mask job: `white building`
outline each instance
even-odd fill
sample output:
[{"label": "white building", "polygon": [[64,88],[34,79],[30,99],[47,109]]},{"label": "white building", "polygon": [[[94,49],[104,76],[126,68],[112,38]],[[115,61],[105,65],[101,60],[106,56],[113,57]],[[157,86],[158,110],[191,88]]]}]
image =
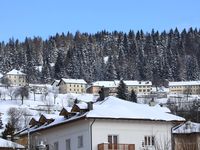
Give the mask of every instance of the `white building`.
[{"label": "white building", "polygon": [[[103,101],[97,102],[92,105],[92,103],[85,103],[83,102],[75,104],[71,109],[65,108],[60,112],[60,116],[56,118],[46,118],[45,120],[43,115],[43,119],[35,120],[30,123],[31,127],[29,131],[31,144],[32,149],[40,143],[44,142],[50,150],[106,150],[110,149],[127,150],[141,150],[148,149],[154,150],[156,146],[160,147],[167,143],[170,148],[171,146],[171,129],[174,125],[176,123],[184,121],[184,119],[180,117],[167,113],[164,109],[156,107],[151,107],[147,105],[134,103],[126,101],[110,96]],[[27,144],[27,132],[26,130],[20,133],[20,144]],[[45,123],[40,120],[46,121]]]}]

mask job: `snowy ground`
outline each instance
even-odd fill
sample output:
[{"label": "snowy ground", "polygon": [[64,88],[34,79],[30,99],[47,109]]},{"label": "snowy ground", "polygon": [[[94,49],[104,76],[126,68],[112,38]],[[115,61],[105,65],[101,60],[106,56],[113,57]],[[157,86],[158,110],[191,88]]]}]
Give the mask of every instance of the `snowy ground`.
[{"label": "snowy ground", "polygon": [[[45,110],[47,110],[49,107],[51,111],[51,113],[57,113],[64,107],[68,106],[72,106],[75,99],[77,99],[80,101],[88,102],[89,101],[93,101],[97,98],[91,94],[76,94],[72,93],[66,94],[54,94],[52,90],[50,89],[48,89],[48,91],[46,95],[46,98],[44,93],[36,94],[34,96],[34,93],[30,91],[29,93],[29,97],[24,99],[24,103],[22,106],[22,102],[20,98],[19,97],[15,97],[13,93],[12,100],[10,96],[9,96],[11,92],[9,90],[11,89],[5,89],[7,88],[0,87],[0,94],[1,92],[0,101],[0,111],[2,114],[2,119],[4,127],[8,120],[7,111],[12,107],[23,109],[25,109],[26,108],[33,116],[38,115],[41,113],[46,113]],[[0,132],[1,133],[4,129],[1,129]],[[17,87],[13,88],[16,89],[17,89]]]}]

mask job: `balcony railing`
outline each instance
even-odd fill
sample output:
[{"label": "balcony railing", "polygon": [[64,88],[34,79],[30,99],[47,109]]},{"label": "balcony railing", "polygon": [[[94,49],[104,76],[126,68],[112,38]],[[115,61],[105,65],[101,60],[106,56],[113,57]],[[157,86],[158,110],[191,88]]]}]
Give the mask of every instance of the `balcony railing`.
[{"label": "balcony railing", "polygon": [[98,144],[98,150],[135,150],[135,144],[115,144],[101,143],[103,144]]}]

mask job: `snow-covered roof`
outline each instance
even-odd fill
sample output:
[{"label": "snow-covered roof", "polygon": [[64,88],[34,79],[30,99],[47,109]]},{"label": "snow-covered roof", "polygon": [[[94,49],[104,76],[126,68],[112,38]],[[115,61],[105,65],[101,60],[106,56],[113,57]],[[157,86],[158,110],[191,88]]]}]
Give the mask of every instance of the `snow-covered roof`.
[{"label": "snow-covered roof", "polygon": [[[118,86],[120,82],[120,80],[115,80],[113,81],[97,81],[92,83],[93,86],[102,86],[110,88],[111,87],[118,87]],[[132,86],[147,85],[152,85],[152,82],[150,81],[141,81],[127,80],[122,81],[128,86]]]},{"label": "snow-covered roof", "polygon": [[153,120],[172,121],[184,121],[185,119],[181,117],[177,116],[167,113],[163,110],[157,107],[150,107],[149,105],[139,104],[123,100],[117,98],[112,96],[108,96],[104,101],[94,104],[93,108],[95,108],[93,110],[89,111],[86,117],[91,118],[106,118],[125,119],[136,119],[141,120],[139,119],[146,120]]},{"label": "snow-covered roof", "polygon": [[[128,86],[132,86],[136,85],[134,86],[143,85],[143,86],[146,85],[152,85],[152,82],[150,81],[141,81],[127,80],[122,81]],[[117,81],[115,79],[115,81],[118,85],[120,81]]]},{"label": "snow-covered roof", "polygon": [[12,70],[11,71],[6,74],[8,75],[26,75],[26,74],[18,70],[14,69]]},{"label": "snow-covered roof", "polygon": [[186,123],[179,125],[173,128],[172,132],[176,134],[185,134],[196,133],[200,133],[200,123],[196,123],[189,121],[186,122]]},{"label": "snow-covered roof", "polygon": [[169,86],[181,86],[194,85],[200,85],[200,81],[181,81],[179,82],[169,82]]},{"label": "snow-covered roof", "polygon": [[81,109],[87,109],[88,107],[87,103],[83,102],[79,102],[81,103],[75,104]]},{"label": "snow-covered roof", "polygon": [[115,85],[117,84],[113,81],[95,81],[97,82],[93,82],[92,85],[94,86],[98,86],[111,87],[116,87],[119,85]]},{"label": "snow-covered roof", "polygon": [[[50,127],[60,125],[58,124],[63,124],[76,120],[78,120],[84,117],[89,119],[91,118],[95,118],[116,119],[123,119],[138,120],[142,120],[163,121],[185,121],[185,119],[181,117],[175,115],[169,114],[167,110],[163,109],[159,106],[150,107],[149,105],[141,104],[139,104],[127,101],[111,96],[108,96],[104,101],[99,101],[93,104],[93,109],[89,111],[82,114],[77,113],[73,116],[69,118],[67,118],[63,116],[57,116],[54,121],[48,124],[44,124],[40,126],[35,126],[31,127],[30,132],[34,132],[36,131],[45,129]],[[86,102],[81,102],[75,105],[79,107],[79,108],[84,109],[88,107]],[[27,132],[28,131],[24,131],[19,134],[26,134]]]},{"label": "snow-covered roof", "polygon": [[11,141],[10,141],[0,138],[0,147],[3,148],[26,148],[22,145],[18,144]]},{"label": "snow-covered roof", "polygon": [[67,112],[71,112],[72,108],[73,107],[64,107],[64,108]]},{"label": "snow-covered roof", "polygon": [[66,83],[70,83],[83,84],[87,84],[85,80],[81,79],[68,79],[62,78],[62,80]]},{"label": "snow-covered roof", "polygon": [[54,119],[58,117],[58,115],[54,114],[41,114],[47,119]]}]

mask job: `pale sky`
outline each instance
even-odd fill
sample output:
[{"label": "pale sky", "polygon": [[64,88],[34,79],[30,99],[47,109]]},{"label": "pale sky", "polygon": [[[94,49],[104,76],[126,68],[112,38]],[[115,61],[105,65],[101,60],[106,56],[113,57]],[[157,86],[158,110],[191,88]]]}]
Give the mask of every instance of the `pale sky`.
[{"label": "pale sky", "polygon": [[146,32],[151,32],[152,28],[156,30],[162,31],[164,30],[169,31],[169,29],[177,27],[181,30],[184,28],[188,29],[189,27],[198,28],[200,27],[200,0],[0,0],[0,41],[8,41],[9,38],[19,39],[23,41],[25,37],[29,37],[40,36],[45,39],[46,38],[57,33],[67,33],[68,31],[74,33],[78,30],[81,32],[95,33],[102,30],[113,31],[115,30],[120,31],[128,32],[130,29],[136,31],[142,29]]}]

